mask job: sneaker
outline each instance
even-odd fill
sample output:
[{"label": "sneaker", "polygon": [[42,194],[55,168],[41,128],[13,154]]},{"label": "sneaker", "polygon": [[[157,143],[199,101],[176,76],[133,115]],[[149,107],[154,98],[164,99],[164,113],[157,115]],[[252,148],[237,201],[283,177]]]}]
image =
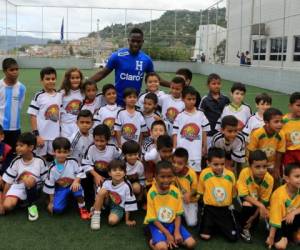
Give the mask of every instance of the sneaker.
[{"label": "sneaker", "polygon": [[81,219],[85,220],[89,220],[90,218],[90,214],[86,208],[79,208],[79,211]]},{"label": "sneaker", "polygon": [[100,212],[93,212],[92,216],[91,217],[91,229],[94,230],[99,230],[100,228]]},{"label": "sneaker", "polygon": [[251,234],[249,230],[247,229],[243,229],[241,233],[240,234],[241,237],[245,242],[250,243],[251,243],[252,239],[251,238]]},{"label": "sneaker", "polygon": [[36,205],[31,205],[33,206],[28,207],[28,217],[29,221],[33,221],[37,220],[39,216],[38,214],[38,210]]}]

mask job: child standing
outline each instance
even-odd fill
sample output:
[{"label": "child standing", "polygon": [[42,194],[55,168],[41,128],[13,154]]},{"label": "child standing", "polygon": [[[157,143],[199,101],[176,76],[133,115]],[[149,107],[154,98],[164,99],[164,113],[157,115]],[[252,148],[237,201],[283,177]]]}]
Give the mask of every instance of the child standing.
[{"label": "child standing", "polygon": [[60,120],[61,132],[61,136],[68,138],[73,134],[76,129],[76,119],[83,101],[84,97],[82,91],[82,86],[83,76],[81,71],[77,68],[70,68],[65,74],[63,82],[60,91],[62,95],[62,106]]},{"label": "child standing", "polygon": [[4,78],[0,80],[0,123],[3,127],[4,134],[5,136],[4,143],[8,144],[15,152],[16,141],[21,132],[20,120],[21,114],[21,110],[24,102],[26,89],[22,83],[18,81],[19,71],[19,67],[16,60],[12,58],[5,58],[2,63],[2,69],[5,76]]},{"label": "child standing", "polygon": [[200,237],[205,240],[209,240],[212,236],[215,227],[229,240],[233,242],[238,240],[237,225],[231,208],[232,200],[235,195],[235,177],[233,173],[225,168],[225,151],[219,148],[210,148],[208,152],[208,167],[201,172],[200,179],[198,183],[198,191],[204,204],[201,220],[200,231]]},{"label": "child standing", "polygon": [[86,80],[83,84],[83,90],[85,97],[82,104],[80,108],[82,110],[86,109],[90,110],[93,115],[100,109],[100,107],[104,105],[104,103],[103,98],[101,93],[97,93],[98,91],[97,85],[96,82],[90,80]]},{"label": "child standing", "polygon": [[82,163],[82,159],[87,149],[93,142],[93,136],[90,132],[91,129],[93,125],[93,117],[92,113],[88,110],[80,110],[78,115],[76,124],[77,126],[76,132],[71,136],[71,156],[77,160],[80,165]]},{"label": "child standing", "polygon": [[123,97],[124,95],[125,108],[120,110],[117,115],[117,117],[114,128],[115,129],[117,144],[120,149],[123,143],[129,140],[133,140],[139,143],[143,140],[143,134],[147,132],[147,128],[142,112],[136,109],[137,95],[137,91],[133,88],[125,88]]},{"label": "child standing", "polygon": [[111,130],[111,138],[109,143],[111,144],[115,144],[116,146],[116,141],[114,127],[115,122],[117,115],[117,114],[121,108],[122,107],[117,106],[116,101],[117,97],[117,93],[114,85],[110,84],[103,85],[102,92],[106,103],[107,104],[103,106],[95,113],[94,118],[94,127],[95,127],[100,124],[104,124],[108,126]]},{"label": "child standing", "polygon": [[263,127],[265,123],[264,124],[263,116],[264,112],[271,107],[272,103],[272,97],[265,93],[264,93],[257,95],[255,98],[256,107],[257,111],[255,114],[250,117],[246,125],[243,130],[243,133],[247,140],[248,142],[249,140],[249,136],[253,130]]},{"label": "child standing", "polygon": [[270,221],[271,228],[266,243],[270,249],[273,245],[277,249],[286,249],[289,242],[294,242],[299,245],[300,231],[300,192],[299,194],[300,186],[300,167],[299,163],[295,163],[286,165],[284,171],[284,176],[285,184],[278,188],[272,195],[270,205]]},{"label": "child standing", "polygon": [[169,135],[172,136],[173,122],[174,124],[175,119],[180,112],[184,109],[184,103],[181,98],[182,91],[185,85],[185,80],[181,77],[174,77],[171,83],[170,90],[170,94],[167,94],[163,96],[162,101],[162,116],[165,122],[166,122],[167,130]]},{"label": "child standing", "polygon": [[207,80],[207,84],[209,91],[207,95],[202,98],[200,105],[200,110],[202,110],[207,118],[210,124],[211,129],[207,134],[208,138],[207,139],[207,144],[209,148],[210,146],[212,136],[216,134],[218,131],[216,130],[216,126],[220,118],[223,111],[224,107],[230,103],[230,101],[228,97],[223,95],[221,92],[221,79],[219,75],[213,73],[209,75]]},{"label": "child standing", "polygon": [[251,117],[252,113],[250,106],[245,104],[243,101],[245,97],[246,92],[246,88],[244,84],[240,83],[236,82],[238,83],[234,83],[231,89],[231,95],[232,99],[231,103],[226,106],[225,107],[223,111],[220,119],[222,119],[224,116],[231,115],[235,116],[239,121],[238,128],[239,131],[243,131],[242,130],[250,117]]},{"label": "child standing", "polygon": [[169,248],[178,247],[179,244],[189,249],[193,249],[195,247],[196,243],[191,235],[181,223],[181,216],[184,212],[182,198],[179,190],[172,183],[174,176],[172,163],[168,161],[160,161],[156,167],[155,180],[147,195],[147,213],[144,222],[150,230],[151,236],[149,243],[150,247],[155,250],[162,249],[166,250]]},{"label": "child standing", "polygon": [[44,180],[46,176],[47,172],[47,168],[45,163],[43,159],[39,157],[34,155],[33,151],[36,145],[36,137],[31,133],[27,132],[20,135],[17,140],[16,149],[18,156],[12,161],[10,166],[6,170],[3,176],[3,180],[6,184],[5,183],[4,191],[5,197],[3,205],[6,212],[10,211],[15,208],[19,200],[23,201],[27,201],[28,217],[29,221],[34,221],[38,219],[38,210],[36,204],[38,197],[38,187]]},{"label": "child standing", "polygon": [[183,199],[184,217],[186,222],[188,226],[196,226],[197,224],[198,209],[197,196],[197,176],[195,171],[191,168],[189,168],[188,163],[189,156],[188,151],[184,148],[177,148],[174,153],[172,157],[172,163],[174,168],[175,176],[175,184],[180,191],[182,195]]},{"label": "child standing", "polygon": [[130,212],[137,210],[137,205],[136,200],[131,187],[130,183],[125,180],[126,170],[126,165],[124,161],[114,160],[109,163],[108,168],[108,172],[111,178],[110,180],[105,180],[101,188],[99,188],[97,193],[95,202],[92,210],[91,225],[92,230],[100,230],[100,219],[101,211],[105,203],[109,205],[110,211],[108,219],[108,223],[111,225],[115,225],[119,223],[123,217],[125,212],[125,219],[126,225],[131,226],[135,226],[136,221],[130,219]]},{"label": "child standing", "polygon": [[242,204],[242,208],[240,216],[240,224],[242,231],[240,232],[241,238],[247,242],[252,242],[251,231],[250,231],[259,221],[259,217],[267,220],[269,216],[268,208],[270,197],[272,193],[274,181],[272,176],[267,172],[268,165],[266,153],[260,150],[256,150],[251,152],[249,158],[249,167],[244,168],[241,172],[238,179],[237,184],[238,195],[239,195]]},{"label": "child standing", "polygon": [[195,105],[197,96],[196,90],[193,87],[189,86],[184,88],[182,92],[182,96],[185,106],[184,112],[179,113],[174,122],[173,129],[173,144],[174,148],[179,147],[187,148],[190,150],[189,157],[189,166],[195,171],[199,173],[201,170],[201,165],[202,155],[206,155],[207,151],[207,144],[206,132],[210,130],[210,126],[208,121],[203,112],[196,109]]},{"label": "child standing", "polygon": [[83,191],[80,184],[81,179],[86,177],[83,169],[79,165],[76,159],[72,158],[68,158],[70,153],[71,145],[68,139],[63,137],[57,137],[53,142],[53,147],[55,158],[54,163],[50,167],[48,175],[43,190],[45,193],[49,195],[49,203],[47,208],[50,213],[62,213],[66,209],[68,201],[69,196],[72,195],[77,201],[80,215],[81,219],[85,220],[89,219],[89,213],[85,207]]},{"label": "child standing", "polygon": [[290,113],[284,116],[283,119],[283,126],[282,131],[285,135],[286,145],[286,152],[284,156],[284,160],[283,161],[284,165],[295,162],[300,163],[300,92],[294,92],[290,97],[290,102],[289,106],[290,110]]},{"label": "child standing", "polygon": [[37,137],[37,149],[36,151],[37,155],[42,156],[50,162],[53,154],[52,143],[55,138],[59,136],[60,132],[60,126],[59,122],[60,116],[60,110],[62,102],[61,93],[56,92],[55,88],[56,78],[56,70],[51,67],[41,69],[40,76],[43,87],[43,90],[36,93],[29,107],[27,112],[30,116],[30,121],[33,134]]}]

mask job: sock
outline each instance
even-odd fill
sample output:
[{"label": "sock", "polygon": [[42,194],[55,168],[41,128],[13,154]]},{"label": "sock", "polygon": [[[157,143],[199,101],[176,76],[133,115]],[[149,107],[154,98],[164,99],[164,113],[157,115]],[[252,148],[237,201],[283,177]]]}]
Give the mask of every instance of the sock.
[{"label": "sock", "polygon": [[24,189],[26,190],[27,197],[28,207],[32,206],[35,201],[36,201],[38,197],[37,192],[37,190],[36,186],[34,187],[29,189],[29,188]]},{"label": "sock", "polygon": [[80,208],[84,208],[85,206],[85,202],[79,203],[78,201],[78,207]]}]

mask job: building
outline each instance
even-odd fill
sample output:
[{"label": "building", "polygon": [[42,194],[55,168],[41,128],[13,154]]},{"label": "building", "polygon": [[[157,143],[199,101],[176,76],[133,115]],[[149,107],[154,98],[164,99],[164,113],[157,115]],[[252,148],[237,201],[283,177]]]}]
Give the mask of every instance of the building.
[{"label": "building", "polygon": [[239,60],[236,56],[238,50],[243,51],[249,51],[252,58],[252,64],[269,67],[281,67],[293,69],[299,69],[300,63],[300,0],[227,0],[227,19],[228,23],[227,28],[226,53],[226,63],[231,64],[238,64]]}]

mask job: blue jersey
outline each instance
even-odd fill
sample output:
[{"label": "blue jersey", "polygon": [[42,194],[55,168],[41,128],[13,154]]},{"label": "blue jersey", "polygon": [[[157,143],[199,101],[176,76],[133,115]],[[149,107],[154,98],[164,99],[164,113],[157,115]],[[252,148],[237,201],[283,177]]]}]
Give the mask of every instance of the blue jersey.
[{"label": "blue jersey", "polygon": [[115,82],[117,93],[117,105],[123,105],[123,93],[126,88],[131,87],[135,88],[139,95],[143,81],[144,73],[153,72],[154,70],[153,63],[150,57],[140,50],[137,55],[130,54],[129,48],[123,48],[113,53],[109,59],[106,67],[111,70],[115,70]]}]

